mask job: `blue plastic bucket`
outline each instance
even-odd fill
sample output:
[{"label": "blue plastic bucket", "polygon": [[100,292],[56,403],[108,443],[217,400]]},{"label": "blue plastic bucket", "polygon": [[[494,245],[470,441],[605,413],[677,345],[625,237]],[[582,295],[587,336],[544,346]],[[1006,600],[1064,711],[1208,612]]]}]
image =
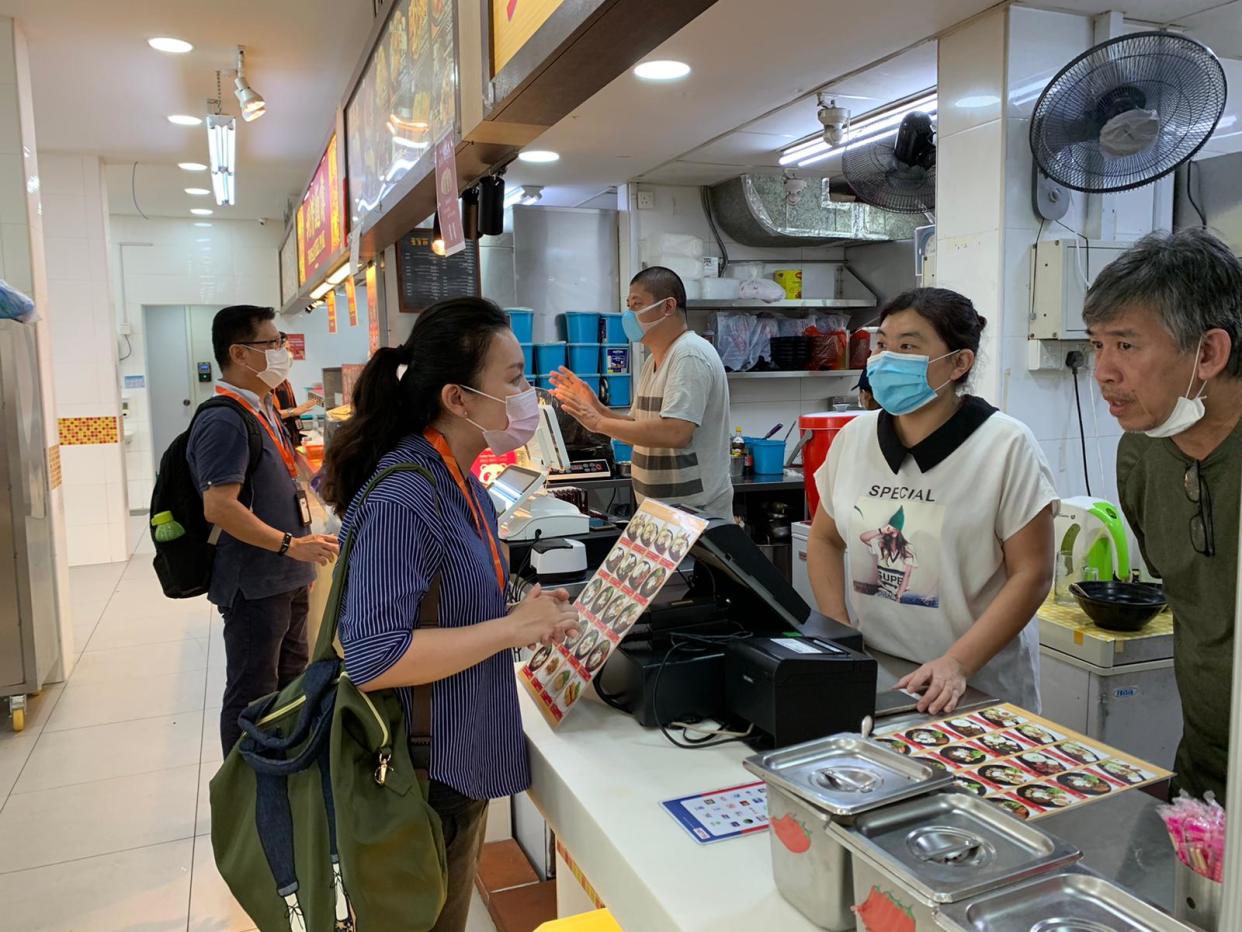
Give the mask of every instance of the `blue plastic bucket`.
[{"label": "blue plastic bucket", "polygon": [[534,360],[536,371],[543,373],[550,373],[567,364],[567,348],[565,343],[538,343],[533,345],[534,353]]},{"label": "blue plastic bucket", "polygon": [[506,309],[505,313],[508,315],[510,325],[519,343],[528,344],[533,341],[533,311],[528,309]]},{"label": "blue plastic bucket", "polygon": [[611,441],[615,462],[631,462],[632,458],[633,448],[631,444],[626,443],[616,440]]},{"label": "blue plastic bucket", "polygon": [[783,473],[785,456],[785,440],[768,440],[751,437],[745,437],[745,441],[751,452],[753,459],[753,470],[756,475],[778,475]]},{"label": "blue plastic bucket", "polygon": [[534,360],[533,345],[529,343],[521,344],[525,359],[525,364],[524,373],[528,378],[535,373]]},{"label": "blue plastic bucket", "polygon": [[628,344],[628,340],[623,327],[621,313],[604,313],[600,314],[601,322],[601,339],[608,344]]},{"label": "blue plastic bucket", "polygon": [[604,374],[603,376],[608,388],[608,406],[613,407],[627,407],[631,404],[632,398],[631,376],[627,374]]},{"label": "blue plastic bucket", "polygon": [[553,389],[553,384],[549,375],[540,375],[532,381],[535,387],[549,391]]},{"label": "blue plastic bucket", "polygon": [[571,312],[563,313],[564,337],[570,343],[599,343],[600,314],[596,312]]},{"label": "blue plastic bucket", "polygon": [[630,360],[631,346],[627,343],[618,345],[605,345],[601,346],[600,361],[601,372],[607,374],[622,374],[631,372]]},{"label": "blue plastic bucket", "polygon": [[601,343],[574,343],[570,342],[568,346],[568,367],[575,372],[598,372],[601,355]]}]

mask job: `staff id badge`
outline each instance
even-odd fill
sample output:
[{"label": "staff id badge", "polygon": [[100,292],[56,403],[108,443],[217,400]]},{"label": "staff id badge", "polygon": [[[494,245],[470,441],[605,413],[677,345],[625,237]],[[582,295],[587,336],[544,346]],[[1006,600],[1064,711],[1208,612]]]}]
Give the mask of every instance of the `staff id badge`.
[{"label": "staff id badge", "polygon": [[301,522],[304,527],[310,527],[312,520],[308,496],[304,489],[300,488],[295,492],[295,498],[299,512]]}]

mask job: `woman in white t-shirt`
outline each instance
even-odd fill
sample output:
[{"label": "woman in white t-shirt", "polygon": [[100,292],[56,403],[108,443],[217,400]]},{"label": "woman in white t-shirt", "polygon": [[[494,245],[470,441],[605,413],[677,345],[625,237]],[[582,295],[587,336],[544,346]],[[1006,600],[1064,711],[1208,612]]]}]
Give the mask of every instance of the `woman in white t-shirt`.
[{"label": "woman in white t-shirt", "polygon": [[871,389],[882,410],[854,418],[838,435],[815,477],[822,503],[813,520],[808,556],[811,584],[822,613],[858,625],[869,647],[921,665],[897,686],[922,694],[918,710],[938,714],[953,711],[968,685],[1038,712],[1038,631],[1031,618],[1051,588],[1054,563],[1053,514],[1057,499],[1049,468],[1028,427],[964,392],[986,323],[967,298],[949,290],[925,288],[908,291],[891,301],[881,314],[878,349],[866,367]]}]

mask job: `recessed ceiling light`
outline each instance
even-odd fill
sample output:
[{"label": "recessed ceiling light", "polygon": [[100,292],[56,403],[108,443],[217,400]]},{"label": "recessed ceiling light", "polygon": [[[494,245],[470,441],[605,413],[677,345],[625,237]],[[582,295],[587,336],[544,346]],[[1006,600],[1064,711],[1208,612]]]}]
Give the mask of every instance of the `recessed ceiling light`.
[{"label": "recessed ceiling light", "polygon": [[186,194],[194,196],[206,196],[211,194],[210,189],[195,187],[188,187],[184,189]]},{"label": "recessed ceiling light", "polygon": [[521,152],[518,156],[519,160],[529,163],[550,163],[558,161],[560,157],[558,153],[546,150],[528,150]]},{"label": "recessed ceiling light", "polygon": [[690,66],[683,62],[668,60],[657,60],[640,63],[633,70],[635,75],[641,79],[653,81],[669,81],[684,78],[691,72]]},{"label": "recessed ceiling light", "polygon": [[211,222],[197,221],[192,224],[196,227],[205,228],[213,226]]},{"label": "recessed ceiling light", "polygon": [[196,216],[209,216],[213,214],[213,210],[206,208],[194,208],[189,211]]},{"label": "recessed ceiling light", "polygon": [[148,45],[155,50],[172,54],[184,54],[193,50],[193,45],[187,41],[171,37],[155,37],[148,39]]},{"label": "recessed ceiling light", "polygon": [[202,123],[202,119],[196,116],[181,114],[175,114],[167,117],[169,122],[180,126],[197,126]]},{"label": "recessed ceiling light", "polygon": [[207,170],[208,166],[202,163],[192,162],[182,162],[177,164],[181,170],[192,172],[201,172]]}]

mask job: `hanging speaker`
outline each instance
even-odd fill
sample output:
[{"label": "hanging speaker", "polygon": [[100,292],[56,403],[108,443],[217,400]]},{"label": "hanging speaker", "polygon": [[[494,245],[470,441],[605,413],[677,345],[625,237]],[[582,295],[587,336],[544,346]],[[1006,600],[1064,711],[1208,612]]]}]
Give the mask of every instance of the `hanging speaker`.
[{"label": "hanging speaker", "polygon": [[468,188],[461,194],[461,215],[465,240],[478,240],[480,236],[479,222],[480,218],[480,187],[476,185]]},{"label": "hanging speaker", "polygon": [[493,175],[481,179],[478,230],[481,235],[499,235],[503,233],[505,185],[503,177]]}]

